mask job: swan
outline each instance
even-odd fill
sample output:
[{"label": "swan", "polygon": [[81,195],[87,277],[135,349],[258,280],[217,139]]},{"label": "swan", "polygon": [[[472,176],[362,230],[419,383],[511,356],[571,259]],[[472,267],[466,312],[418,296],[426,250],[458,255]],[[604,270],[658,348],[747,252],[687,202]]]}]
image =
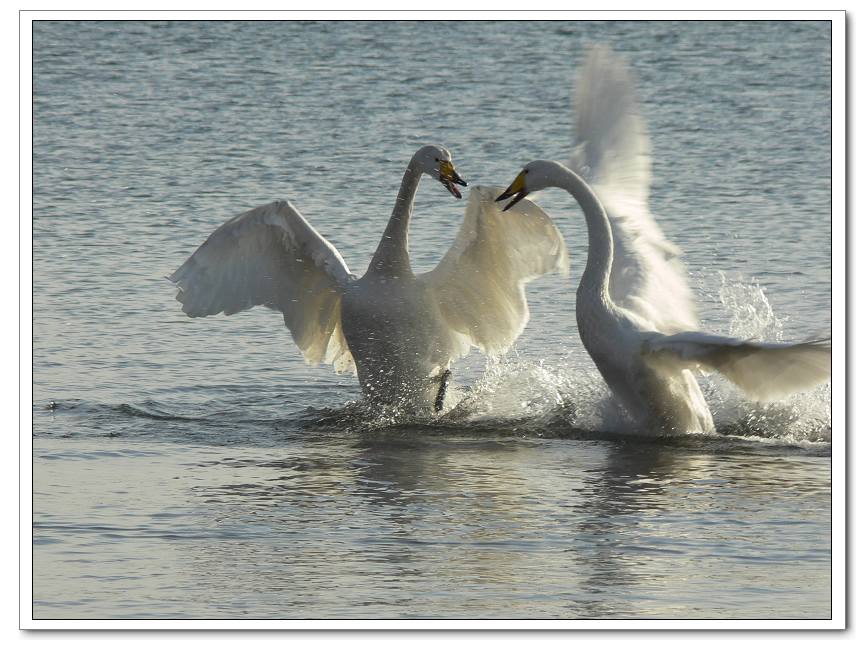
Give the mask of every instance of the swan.
[{"label": "swan", "polygon": [[497,200],[513,199],[503,210],[508,210],[530,193],[551,187],[563,189],[571,194],[583,210],[588,231],[589,247],[586,267],[577,290],[576,311],[578,330],[584,346],[615,396],[640,425],[658,427],[671,432],[706,433],[714,430],[713,418],[691,370],[719,371],[752,398],[762,401],[776,400],[823,383],[830,376],[831,346],[825,339],[794,344],[754,342],[696,331],[668,331],[675,318],[663,317],[653,320],[651,305],[641,312],[616,303],[610,294],[611,274],[614,263],[614,242],[609,219],[603,205],[586,181],[565,166],[551,160],[538,160],[527,164]]},{"label": "swan", "polygon": [[472,344],[491,356],[503,352],[519,337],[529,318],[524,286],[529,280],[554,270],[567,273],[567,251],[560,232],[543,211],[532,203],[514,217],[503,213],[493,199],[503,188],[472,187],[462,225],[453,244],[433,271],[414,274],[408,253],[408,230],[416,191],[424,173],[438,180],[455,198],[462,198],[456,185],[467,186],[455,169],[449,150],[430,144],[417,150],[405,170],[391,217],[365,274],[359,278],[351,274],[340,253],[287,201],[278,201],[252,209],[223,223],[168,279],[180,287],[176,297],[187,315],[194,318],[222,313],[229,315],[260,305],[282,312],[285,324],[308,364],[331,363],[337,372],[355,372],[365,397],[375,403],[394,404],[403,408],[442,411],[453,360],[467,354]]},{"label": "swan", "polygon": [[568,167],[547,159],[528,163],[496,201],[512,199],[503,210],[508,211],[530,193],[554,186],[568,192],[575,198],[585,215],[589,244],[587,263],[577,291],[576,318],[582,342],[611,391],[639,426],[670,432],[703,433],[714,431],[713,417],[692,371],[718,371],[752,398],[761,401],[775,400],[822,383],[830,377],[831,345],[827,339],[793,344],[754,342],[699,332],[696,311],[677,248],[666,239],[648,209],[649,173],[648,136],[636,108],[627,67],[605,47],[591,51],[574,96],[576,145]]}]

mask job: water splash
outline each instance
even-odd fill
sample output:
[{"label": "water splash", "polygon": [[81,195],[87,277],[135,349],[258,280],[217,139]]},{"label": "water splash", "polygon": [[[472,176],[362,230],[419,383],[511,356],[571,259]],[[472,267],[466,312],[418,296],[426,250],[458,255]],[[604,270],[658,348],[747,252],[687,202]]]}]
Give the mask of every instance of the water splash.
[{"label": "water splash", "polygon": [[[831,385],[824,385],[807,392],[793,395],[779,403],[756,403],[747,400],[730,384],[715,375],[701,381],[709,405],[713,412],[718,430],[729,435],[754,436],[798,443],[831,441]],[[785,319],[776,315],[765,289],[756,280],[746,281],[741,278],[732,278],[719,271],[719,286],[717,293],[718,321],[728,324],[727,334],[734,337],[762,341],[781,342],[785,340],[783,333]]]},{"label": "water splash", "polygon": [[719,279],[718,299],[720,304],[723,321],[728,322],[726,334],[737,338],[779,342],[783,340],[783,320],[776,316],[764,288],[755,280],[749,281],[730,279],[722,270],[718,273]]},{"label": "water splash", "polygon": [[[244,391],[235,386],[218,400],[182,405],[175,400],[113,405],[94,405],[75,400],[53,401],[39,409],[50,417],[76,412],[90,421],[107,419],[114,428],[117,418],[156,421],[163,425],[195,422],[203,428],[249,432],[257,429],[266,438],[275,427],[277,431],[314,431],[319,434],[337,435],[385,432],[389,435],[438,435],[591,438],[634,435],[656,437],[655,433],[638,430],[614,399],[591,360],[580,346],[550,350],[546,359],[528,358],[515,351],[501,358],[487,360],[479,379],[468,386],[451,385],[442,413],[424,412],[393,406],[374,405],[362,399],[348,401],[334,409],[303,406],[287,414],[278,409],[252,409],[262,401],[259,387],[251,386]],[[748,401],[735,387],[718,375],[698,378],[716,422],[717,438],[735,438],[774,444],[831,446],[831,386],[826,385],[778,403],[762,404]],[[703,328],[738,337],[772,341],[783,340],[783,323],[774,312],[765,290],[758,283],[731,280],[722,274],[720,288],[715,290],[713,319]],[[264,402],[274,401],[281,396],[272,393]]]},{"label": "water splash", "polygon": [[[567,429],[578,432],[616,432],[628,434],[639,433],[617,404],[597,371],[581,350],[569,352],[556,361],[497,360],[489,362],[482,377],[446,417],[453,422],[462,422],[466,427],[508,422],[517,423],[525,430],[542,435],[560,435]],[[720,435],[757,439],[795,445],[826,444],[831,442],[831,385],[825,385],[776,403],[758,403],[747,400],[737,388],[717,374],[699,378]],[[706,329],[744,339],[778,342],[783,341],[784,320],[775,314],[765,289],[758,283],[729,278],[720,272],[720,287],[715,290],[715,313],[712,321],[724,326],[705,325]]]},{"label": "water splash", "polygon": [[611,394],[594,369],[579,363],[572,352],[555,361],[534,361],[504,358],[489,360],[481,379],[466,391],[460,402],[447,414],[446,419],[469,426],[488,426],[505,422],[517,423],[532,433],[541,435],[561,433],[566,428],[582,431],[599,431],[622,430],[627,422],[619,416],[620,412],[611,401]]}]

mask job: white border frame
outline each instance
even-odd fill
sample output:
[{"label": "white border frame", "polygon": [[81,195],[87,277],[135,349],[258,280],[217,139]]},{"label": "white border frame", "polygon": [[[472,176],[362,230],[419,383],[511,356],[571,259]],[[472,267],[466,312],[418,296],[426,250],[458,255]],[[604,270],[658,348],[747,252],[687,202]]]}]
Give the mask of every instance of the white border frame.
[{"label": "white border frame", "polygon": [[[848,568],[846,539],[847,517],[846,324],[847,307],[846,300],[846,17],[843,11],[522,11],[517,13],[496,11],[234,11],[20,11],[19,16],[19,238],[19,306],[19,388],[20,439],[19,450],[19,624],[22,629],[39,630],[227,630],[563,630],[837,630],[846,628]],[[100,619],[52,620],[32,619],[32,204],[32,21],[49,19],[150,20],[168,18],[176,20],[290,20],[309,19],[352,20],[672,20],[827,20],[832,22],[832,299],[833,360],[832,423],[834,432],[831,463],[832,489],[832,618],[825,620],[738,620],[732,619],[640,620],[405,620],[379,619],[335,620],[250,619],[164,620]]]}]

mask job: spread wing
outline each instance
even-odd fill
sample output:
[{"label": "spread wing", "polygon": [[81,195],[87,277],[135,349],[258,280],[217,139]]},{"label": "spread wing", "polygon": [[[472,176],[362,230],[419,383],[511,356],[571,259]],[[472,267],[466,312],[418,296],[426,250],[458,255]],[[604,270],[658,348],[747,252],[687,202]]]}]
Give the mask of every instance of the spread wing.
[{"label": "spread wing", "polygon": [[417,276],[431,291],[448,326],[488,354],[496,354],[505,351],[521,333],[530,317],[525,294],[525,283],[552,270],[567,274],[568,268],[567,250],[561,234],[547,214],[531,201],[525,199],[505,213],[494,200],[505,188],[475,186],[471,190],[463,222],[455,242],[434,270]]},{"label": "spread wing", "polygon": [[649,210],[650,168],[650,145],[645,123],[640,114],[627,64],[604,46],[588,50],[586,61],[574,89],[575,146],[568,165],[589,182],[603,204],[610,218],[614,241],[614,258],[610,283],[610,295],[616,304],[632,311],[651,322],[657,330],[666,333],[697,328],[698,320],[695,306],[678,247],[668,241]]},{"label": "spread wing", "polygon": [[314,229],[292,205],[285,201],[276,201],[234,217],[218,228],[169,279],[179,287],[177,299],[189,317],[202,317],[222,313],[229,315],[260,305],[282,312],[285,323],[308,363],[331,362],[337,371],[352,370],[354,364],[340,326],[340,304],[343,289],[352,278],[344,261],[336,249]]},{"label": "spread wing", "polygon": [[669,336],[660,336],[645,343],[643,353],[649,362],[672,363],[681,367],[716,370],[734,383],[750,397],[759,401],[771,401],[781,399],[795,392],[807,390],[828,380],[831,374],[831,341],[819,340],[793,344],[775,343],[760,343],[696,332],[683,332]]}]

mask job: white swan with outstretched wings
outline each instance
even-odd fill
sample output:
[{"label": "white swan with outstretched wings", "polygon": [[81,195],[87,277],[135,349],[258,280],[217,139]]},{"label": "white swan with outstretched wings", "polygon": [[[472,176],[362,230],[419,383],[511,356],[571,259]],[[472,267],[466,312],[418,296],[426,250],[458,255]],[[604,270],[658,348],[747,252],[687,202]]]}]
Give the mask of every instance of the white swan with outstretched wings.
[{"label": "white swan with outstretched wings", "polygon": [[675,246],[668,242],[648,210],[649,169],[648,142],[644,125],[637,111],[626,64],[604,47],[590,52],[575,97],[577,145],[569,167],[544,159],[527,164],[497,200],[513,199],[503,209],[518,207],[526,195],[552,186],[564,189],[574,197],[584,212],[589,242],[586,266],[577,291],[576,318],[582,342],[615,397],[640,426],[662,431],[707,432],[714,429],[714,421],[692,370],[720,372],[754,400],[778,399],[825,382],[831,374],[831,345],[826,339],[792,344],[746,341],[696,331],[697,319],[686,277]]},{"label": "white swan with outstretched wings", "polygon": [[461,196],[456,186],[465,184],[454,169],[450,153],[440,146],[425,146],[413,156],[404,175],[391,218],[366,273],[360,279],[351,274],[341,255],[290,203],[279,201],[250,210],[221,225],[169,279],[180,287],[177,296],[188,316],[230,315],[259,305],[280,311],[293,338],[309,363],[331,362],[337,371],[355,371],[366,396],[378,402],[442,409],[451,363],[475,346],[490,354],[500,353],[514,343],[529,318],[524,285],[534,277],[556,270],[567,271],[567,252],[560,233],[543,211],[529,202],[517,213],[505,215],[493,201],[499,188],[473,187],[462,226],[453,245],[435,270],[416,276],[411,269],[408,251],[408,229],[414,195],[423,173],[435,177],[457,198]]},{"label": "white swan with outstretched wings", "polygon": [[565,166],[553,161],[540,160],[527,164],[498,200],[513,199],[505,211],[518,204],[528,193],[554,186],[566,190],[577,200],[585,216],[589,240],[587,263],[577,291],[576,309],[577,325],[583,344],[616,398],[641,426],[676,432],[708,432],[714,429],[713,419],[692,370],[720,372],[755,400],[777,399],[825,382],[830,376],[831,346],[828,341],[811,341],[793,344],[752,342],[695,331],[661,331],[650,318],[613,300],[610,290],[615,247],[610,223],[602,203],[587,182]]}]

